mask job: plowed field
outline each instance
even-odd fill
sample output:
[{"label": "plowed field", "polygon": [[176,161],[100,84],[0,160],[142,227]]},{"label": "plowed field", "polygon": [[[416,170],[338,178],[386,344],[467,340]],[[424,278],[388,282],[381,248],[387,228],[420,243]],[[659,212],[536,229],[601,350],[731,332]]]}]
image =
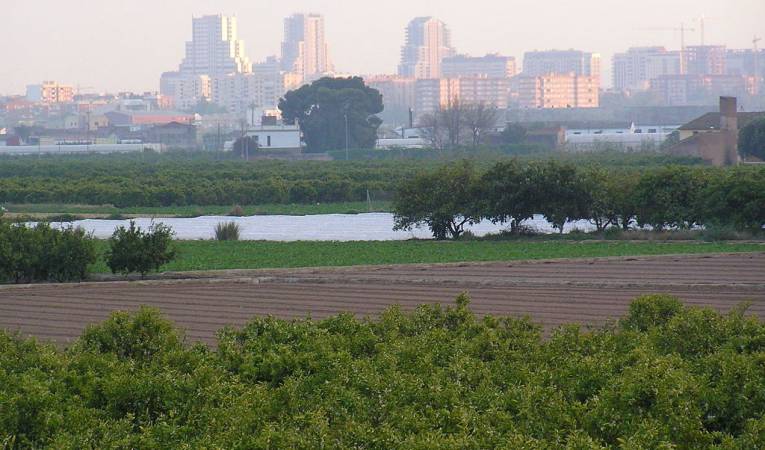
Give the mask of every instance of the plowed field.
[{"label": "plowed field", "polygon": [[667,293],[677,295],[688,305],[710,306],[724,312],[743,302],[750,302],[750,312],[765,319],[765,253],[748,254],[619,258],[501,263],[370,267],[292,270],[236,271],[197,275],[190,279],[164,281],[93,283],[65,285],[0,286],[0,328],[64,345],[78,337],[86,325],[102,321],[114,310],[134,310],[142,305],[157,307],[186,332],[187,340],[214,345],[216,331],[227,325],[241,326],[257,315],[272,315],[284,318],[321,318],[344,312],[373,316],[395,303],[408,310],[425,303],[451,304],[459,293],[468,291],[472,299],[472,308],[478,314],[529,316],[548,330],[562,324],[574,322],[597,327],[624,314],[631,300],[642,294]]}]

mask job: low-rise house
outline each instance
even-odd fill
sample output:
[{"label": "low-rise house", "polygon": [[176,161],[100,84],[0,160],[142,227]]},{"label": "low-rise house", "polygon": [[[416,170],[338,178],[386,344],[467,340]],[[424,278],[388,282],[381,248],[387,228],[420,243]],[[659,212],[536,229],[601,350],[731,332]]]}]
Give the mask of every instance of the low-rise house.
[{"label": "low-rise house", "polygon": [[120,126],[145,127],[159,125],[166,125],[172,123],[186,124],[189,125],[195,123],[195,115],[181,112],[169,111],[109,111],[104,114],[111,125]]},{"label": "low-rise house", "polygon": [[699,157],[716,166],[732,165],[740,162],[740,157],[738,151],[739,134],[741,129],[753,121],[765,117],[765,112],[746,113],[737,111],[737,99],[733,97],[720,97],[720,111],[716,113],[708,113],[680,127],[679,134],[680,142],[670,148],[668,152],[673,155]]},{"label": "low-rise house", "polygon": [[147,131],[145,142],[149,142],[159,144],[164,148],[191,149],[198,149],[197,132],[195,125],[173,122],[168,124],[160,125],[155,126]]},{"label": "low-rise house", "polygon": [[297,125],[280,125],[265,125],[249,129],[245,135],[255,138],[258,144],[258,150],[262,152],[277,151],[285,151],[302,152],[302,135]]}]

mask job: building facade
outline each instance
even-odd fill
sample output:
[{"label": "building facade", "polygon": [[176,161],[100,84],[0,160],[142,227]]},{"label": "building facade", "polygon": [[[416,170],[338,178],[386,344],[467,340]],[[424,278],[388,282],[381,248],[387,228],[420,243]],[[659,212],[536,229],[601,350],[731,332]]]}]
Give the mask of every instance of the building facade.
[{"label": "building facade", "polygon": [[318,14],[294,14],[284,20],[284,40],[282,44],[282,52],[281,67],[283,71],[298,75],[302,82],[308,82],[334,70],[331,64],[325,30],[325,20],[323,16]]},{"label": "building facade", "polygon": [[699,46],[687,46],[684,51],[686,74],[693,75],[722,75],[726,74],[726,59],[727,51],[725,46],[715,45],[701,45]]},{"label": "building facade", "polygon": [[422,79],[415,81],[415,112],[418,117],[446,108],[455,103],[466,105],[481,104],[493,106],[499,109],[507,109],[510,93],[510,78],[465,77],[457,78]]},{"label": "building facade", "polygon": [[765,83],[763,79],[765,76],[765,50],[759,49],[758,50],[750,49],[737,50],[729,49],[726,53],[726,74],[750,77],[753,77],[755,81],[755,95],[762,94],[765,90]]},{"label": "building facade", "polygon": [[258,145],[258,150],[262,152],[277,151],[294,151],[298,152],[302,151],[302,138],[300,130],[297,125],[280,125],[264,125],[252,128],[247,131],[247,136],[254,138]]},{"label": "building facade", "polygon": [[582,76],[572,73],[567,74],[550,74],[543,76],[521,76],[518,80],[518,103],[521,108],[548,109],[557,108],[595,108],[599,106],[599,80],[593,76]]},{"label": "building facade", "polygon": [[441,67],[443,59],[455,55],[451,42],[451,35],[447,26],[441,21],[432,17],[420,17],[412,20],[408,25],[406,31],[406,39],[401,54],[401,62],[397,73],[401,76],[419,79],[434,79],[442,77]]},{"label": "building facade", "polygon": [[613,88],[619,91],[643,91],[649,89],[651,80],[665,75],[677,75],[681,73],[681,53],[676,51],[668,51],[663,47],[639,47],[629,48],[627,52],[615,54],[612,61]]},{"label": "building facade", "polygon": [[756,79],[751,76],[727,75],[698,75],[688,74],[686,75],[673,75],[662,76],[651,80],[650,89],[653,94],[662,100],[665,105],[672,106],[705,105],[712,104],[719,96],[744,97],[755,95],[757,91]]},{"label": "building facade", "polygon": [[594,77],[600,80],[601,70],[601,58],[599,54],[580,51],[578,50],[550,50],[548,51],[537,51],[527,52],[524,54],[523,69],[523,75],[534,77],[543,76],[551,74],[568,74],[572,73],[578,76]]},{"label": "building facade", "polygon": [[244,42],[238,38],[237,18],[219,15],[211,15],[192,19],[192,40],[186,43],[186,55],[179,68],[180,74],[196,76],[203,75],[211,76],[224,75],[231,73],[248,73],[251,68],[251,63],[245,55]]},{"label": "building facade", "polygon": [[403,77],[392,75],[378,75],[374,76],[365,77],[365,81],[368,86],[379,91],[383,97],[384,107],[384,111],[379,115],[384,122],[401,124],[409,122],[409,110],[415,108],[415,88],[416,80],[413,78]]},{"label": "building facade", "polygon": [[160,81],[160,94],[172,99],[173,107],[182,110],[190,110],[200,103],[206,101],[210,101],[212,94],[212,80],[210,76],[206,75],[182,75],[178,72],[167,72],[162,74]]},{"label": "building facade", "polygon": [[73,86],[61,84],[55,81],[44,81],[43,83],[36,85],[31,85],[27,86],[26,99],[30,101],[48,104],[63,103],[69,103],[74,101],[75,90]]},{"label": "building facade", "polygon": [[446,78],[473,77],[500,78],[512,78],[517,74],[515,57],[513,57],[492,54],[481,57],[473,57],[465,55],[458,55],[444,58],[442,61],[442,76]]},{"label": "building facade", "polygon": [[278,104],[278,100],[283,92],[282,77],[274,77],[266,73],[250,73],[246,74],[231,74],[224,76],[219,76],[212,79],[211,102],[224,108],[230,113],[243,117],[259,116],[262,111],[275,108]]}]

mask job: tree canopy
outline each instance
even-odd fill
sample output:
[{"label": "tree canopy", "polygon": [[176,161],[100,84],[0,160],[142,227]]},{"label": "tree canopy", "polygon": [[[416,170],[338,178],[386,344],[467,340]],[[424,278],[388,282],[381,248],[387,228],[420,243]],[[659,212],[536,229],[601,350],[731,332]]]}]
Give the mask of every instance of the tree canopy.
[{"label": "tree canopy", "polygon": [[279,107],[286,122],[299,125],[303,133],[308,152],[321,152],[342,149],[346,147],[346,114],[348,123],[348,147],[353,148],[373,148],[377,138],[377,130],[382,122],[376,115],[383,111],[382,95],[375,89],[366,86],[363,79],[359,77],[341,78],[330,78],[326,77],[289,92],[280,100]]},{"label": "tree canopy", "polygon": [[476,200],[478,196],[479,178],[472,164],[466,161],[455,164],[443,166],[436,171],[419,173],[411,179],[401,184],[394,199],[395,223],[394,230],[408,230],[423,224],[428,226],[436,238],[441,240],[451,237],[457,239],[464,233],[466,225],[478,223],[481,218]]},{"label": "tree canopy", "polygon": [[436,239],[457,238],[463,234],[465,226],[485,220],[510,225],[510,232],[517,233],[525,230],[523,222],[540,214],[562,233],[566,224],[578,220],[589,220],[601,233],[614,226],[627,231],[636,224],[640,227],[649,226],[656,230],[691,229],[698,226],[708,226],[761,233],[765,222],[765,170],[759,167],[713,168],[697,168],[670,166],[642,171],[604,169],[598,166],[580,167],[554,160],[522,163],[517,160],[499,162],[483,172],[465,161],[448,164],[435,170],[421,172],[398,184],[393,206],[397,229],[408,229],[414,226],[427,225]]},{"label": "tree canopy", "polygon": [[739,150],[742,155],[747,156],[753,156],[759,159],[765,160],[765,119],[759,119],[748,124],[741,130],[739,144]]}]

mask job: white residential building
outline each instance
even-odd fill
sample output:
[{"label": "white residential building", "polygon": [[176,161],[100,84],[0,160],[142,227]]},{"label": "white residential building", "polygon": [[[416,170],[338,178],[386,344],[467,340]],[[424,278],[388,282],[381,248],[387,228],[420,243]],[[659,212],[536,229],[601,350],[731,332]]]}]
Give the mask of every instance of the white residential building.
[{"label": "white residential building", "polygon": [[253,128],[247,131],[247,136],[254,137],[258,143],[258,149],[265,152],[272,151],[285,151],[287,150],[298,151],[302,149],[302,138],[300,130],[297,125],[265,125]]}]

